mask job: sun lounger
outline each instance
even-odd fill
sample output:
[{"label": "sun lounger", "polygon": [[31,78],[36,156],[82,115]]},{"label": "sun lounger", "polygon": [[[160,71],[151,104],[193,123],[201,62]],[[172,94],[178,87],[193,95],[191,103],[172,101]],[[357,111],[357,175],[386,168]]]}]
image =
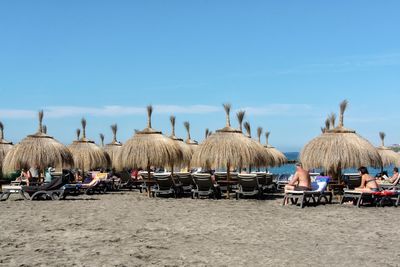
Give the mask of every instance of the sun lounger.
[{"label": "sun lounger", "polygon": [[294,176],[290,174],[282,174],[277,177],[276,183],[276,187],[278,191],[283,191],[285,187],[288,184],[289,180]]},{"label": "sun lounger", "polygon": [[263,172],[254,172],[251,174],[255,174],[257,177],[258,182],[260,186],[262,189],[262,193],[271,193],[276,192],[277,188],[276,182],[275,184],[273,180],[273,175],[269,173]]},{"label": "sun lounger", "polygon": [[391,190],[387,190],[376,192],[361,191],[353,190],[345,190],[341,203],[342,204],[347,201],[353,201],[353,205],[359,208],[363,205],[368,204],[374,206],[378,206],[393,205],[397,207],[400,203],[400,195],[398,191]]},{"label": "sun lounger", "polygon": [[312,190],[308,191],[286,191],[284,196],[283,203],[284,206],[289,200],[293,204],[299,204],[302,209],[305,205],[309,205],[312,201],[314,205],[320,204],[322,199],[327,203],[332,203],[332,192],[326,191],[327,186],[329,182],[329,177],[317,177],[316,180],[312,184]]},{"label": "sun lounger", "polygon": [[26,199],[31,200],[58,200],[62,194],[64,192],[63,191],[62,187],[69,182],[69,181],[62,176],[54,179],[49,183],[41,185],[42,186],[22,186],[21,193]]},{"label": "sun lounger", "polygon": [[106,193],[108,189],[106,184],[103,180],[95,178],[91,182],[87,183],[84,183],[80,184],[80,191],[85,194],[90,195],[97,193],[102,194]]},{"label": "sun lounger", "polygon": [[172,179],[172,177],[170,173],[166,174],[159,174],[157,173],[153,176],[157,184],[156,185],[151,191],[153,197],[158,196],[156,197],[163,196],[173,196],[177,199],[177,189]]},{"label": "sun lounger", "polygon": [[361,184],[361,176],[358,174],[354,174],[350,173],[348,174],[343,174],[342,178],[344,182],[345,183],[348,190],[352,190],[355,188],[359,187]]},{"label": "sun lounger", "polygon": [[193,174],[193,179],[196,185],[196,188],[192,190],[192,198],[211,197],[215,199],[220,198],[220,194],[213,183],[211,179],[211,175],[209,174],[203,174],[197,173],[199,174]]},{"label": "sun lounger", "polygon": [[239,187],[237,191],[234,193],[236,193],[236,197],[237,201],[241,196],[249,197],[250,196],[255,197],[259,200],[262,196],[262,186],[260,186],[258,182],[257,175],[255,174],[239,174],[238,177],[239,183]]},{"label": "sun lounger", "polygon": [[187,193],[191,193],[194,187],[194,183],[192,177],[190,173],[175,173],[175,175],[177,178],[177,180],[180,184],[182,191],[183,194]]},{"label": "sun lounger", "polygon": [[0,193],[0,201],[4,201],[8,199],[9,198],[11,194],[21,194],[21,196],[25,198],[22,193],[22,186],[20,185],[4,185],[6,186],[2,186],[2,193]]},{"label": "sun lounger", "polygon": [[[215,172],[214,174],[215,180],[218,184],[218,181],[225,181],[228,179],[227,174],[227,172]],[[233,181],[237,180],[238,178],[238,173],[234,172],[230,173],[230,180]],[[228,188],[228,184],[223,186],[220,186],[220,190],[223,192],[226,192]],[[229,186],[230,187],[230,191],[236,190],[238,188],[237,185],[233,185],[233,184]]]}]

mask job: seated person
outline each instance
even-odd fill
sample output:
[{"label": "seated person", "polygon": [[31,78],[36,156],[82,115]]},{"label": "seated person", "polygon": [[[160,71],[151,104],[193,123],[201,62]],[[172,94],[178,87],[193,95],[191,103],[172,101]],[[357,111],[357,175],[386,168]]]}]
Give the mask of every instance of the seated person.
[{"label": "seated person", "polygon": [[394,185],[398,184],[399,180],[399,174],[398,169],[396,166],[393,170],[393,176],[385,180],[388,181],[392,184]]},{"label": "seated person", "polygon": [[50,167],[45,171],[44,179],[45,183],[47,183],[51,182],[52,178],[53,180],[52,173],[53,171],[54,173],[54,168]]},{"label": "seated person", "polygon": [[80,171],[78,170],[76,170],[74,177],[75,175],[75,181],[77,182],[81,182],[83,181],[83,177]]},{"label": "seated person", "polygon": [[25,168],[23,168],[21,172],[21,174],[17,179],[16,177],[16,182],[21,182],[19,183],[23,182],[26,183],[27,186],[29,186],[29,181],[32,177],[32,175],[30,171],[31,170],[29,170]]},{"label": "seated person", "polygon": [[311,180],[309,172],[303,168],[301,163],[297,163],[296,166],[296,172],[292,179],[289,182],[285,187],[285,191],[292,191],[290,190],[299,191],[307,191],[311,190]]},{"label": "seated person", "polygon": [[362,166],[358,170],[361,177],[361,183],[360,187],[354,189],[358,191],[369,192],[379,192],[379,187],[377,182],[375,178],[370,176],[367,168]]}]

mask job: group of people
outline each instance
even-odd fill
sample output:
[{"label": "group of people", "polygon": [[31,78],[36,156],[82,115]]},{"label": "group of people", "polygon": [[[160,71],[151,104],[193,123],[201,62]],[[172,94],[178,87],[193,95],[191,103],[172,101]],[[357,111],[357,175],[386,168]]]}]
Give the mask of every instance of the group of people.
[{"label": "group of people", "polygon": [[[292,191],[290,190],[299,191],[308,191],[312,190],[311,185],[311,178],[308,170],[304,169],[301,163],[296,163],[296,172],[292,179],[285,187],[285,191]],[[377,179],[369,174],[368,169],[363,166],[358,169],[359,174],[361,177],[361,185],[357,188],[354,189],[360,191],[373,192],[379,192],[379,185]],[[393,175],[390,177],[386,177],[386,181],[392,184],[399,183],[399,174],[398,169],[396,166],[393,170]]]}]

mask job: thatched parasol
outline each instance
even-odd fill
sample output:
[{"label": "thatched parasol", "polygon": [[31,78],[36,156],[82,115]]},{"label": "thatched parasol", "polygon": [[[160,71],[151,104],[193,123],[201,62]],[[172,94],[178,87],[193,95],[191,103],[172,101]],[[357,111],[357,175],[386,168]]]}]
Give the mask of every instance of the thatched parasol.
[{"label": "thatched parasol", "polygon": [[122,147],[122,143],[118,141],[117,140],[117,134],[118,128],[117,124],[114,124],[110,126],[113,133],[113,139],[111,143],[107,144],[104,148],[104,149],[109,156],[112,164],[112,168],[113,168],[117,169],[119,166],[119,164],[117,164],[119,155],[120,152]]},{"label": "thatched parasol", "polygon": [[106,168],[111,165],[109,156],[105,151],[95,144],[95,142],[86,138],[86,126],[87,124],[86,119],[82,118],[81,122],[82,126],[82,138],[80,138],[80,131],[78,128],[76,132],[77,134],[77,140],[73,141],[73,143],[68,147],[71,151],[74,158],[75,167],[79,169],[84,173],[85,170],[90,170],[100,168]]},{"label": "thatched parasol", "polygon": [[27,168],[35,167],[39,169],[39,173],[49,167],[61,168],[66,167],[72,167],[74,163],[72,155],[69,149],[50,136],[44,133],[42,124],[43,118],[43,111],[39,111],[39,127],[38,132],[32,135],[29,135],[11,149],[6,156],[3,163],[3,172],[7,173],[24,168],[29,169]]},{"label": "thatched parasol", "polygon": [[[170,138],[173,140],[180,150],[182,154],[182,160],[180,165],[182,165],[179,167],[185,166],[183,165],[188,166],[189,169],[190,167],[190,163],[193,152],[193,151],[189,145],[183,141],[184,140],[175,136],[175,127],[176,117],[174,116],[170,116],[170,120],[172,129],[172,132]],[[173,173],[174,166],[171,166],[172,171]]]},{"label": "thatched parasol", "polygon": [[224,107],[226,114],[226,127],[217,131],[206,139],[193,154],[192,161],[192,165],[208,168],[226,168],[228,180],[230,180],[230,172],[231,168],[253,165],[258,165],[262,159],[262,158],[253,142],[250,141],[249,138],[245,137],[240,130],[231,127],[230,116],[231,105],[225,103]]},{"label": "thatched parasol", "polygon": [[[252,138],[250,122],[245,122],[244,125],[244,127],[246,131],[246,135],[245,135],[255,146],[258,151],[258,152],[262,157],[264,160],[265,161],[261,164],[264,166],[271,166],[273,165],[275,160],[274,157],[270,151],[265,149],[261,144],[260,139],[260,138],[259,136],[259,141],[258,142]],[[258,132],[260,132],[260,136],[262,132],[262,128],[260,127],[259,126]],[[249,166],[249,172],[251,172],[251,170],[252,166]]]},{"label": "thatched parasol", "polygon": [[389,148],[385,146],[384,141],[386,135],[384,132],[380,132],[379,134],[381,141],[381,146],[377,147],[378,152],[381,157],[382,161],[381,171],[383,171],[383,167],[385,167],[393,164],[394,166],[400,165],[400,155]]},{"label": "thatched parasol", "polygon": [[354,130],[346,129],[344,126],[344,113],[348,104],[347,99],[340,104],[340,117],[339,126],[334,127],[312,140],[303,147],[300,157],[300,159],[306,169],[319,168],[323,168],[335,178],[339,180],[342,169],[364,166],[371,166],[376,167],[381,166],[381,159],[377,151],[370,142],[358,135]]},{"label": "thatched parasol", "polygon": [[[271,167],[278,167],[286,163],[287,161],[287,159],[285,155],[280,151],[274,147],[269,144],[268,139],[269,141],[270,132],[266,131],[265,135],[266,139],[266,143],[264,146],[272,155],[274,159],[274,161]],[[261,135],[259,132],[259,140],[260,142],[260,137]]]},{"label": "thatched parasol", "polygon": [[152,128],[151,121],[151,117],[153,110],[152,106],[147,106],[147,126],[144,130],[136,132],[133,137],[128,140],[122,147],[119,159],[122,168],[140,168],[148,170],[148,177],[150,177],[150,170],[151,166],[160,167],[170,166],[181,163],[182,157],[182,153],[173,140],[165,136],[159,131]]},{"label": "thatched parasol", "polygon": [[1,172],[4,159],[6,155],[11,149],[13,147],[13,143],[8,141],[4,139],[4,126],[2,122],[0,122],[0,177],[2,173],[3,172]]}]

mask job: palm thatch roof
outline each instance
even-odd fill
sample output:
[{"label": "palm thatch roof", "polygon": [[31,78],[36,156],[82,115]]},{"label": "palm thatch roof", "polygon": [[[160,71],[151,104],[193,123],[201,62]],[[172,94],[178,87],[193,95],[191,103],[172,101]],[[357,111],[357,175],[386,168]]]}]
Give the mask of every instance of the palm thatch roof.
[{"label": "palm thatch roof", "polygon": [[344,114],[348,104],[347,99],[340,104],[340,113],[339,124],[336,128],[331,124],[332,129],[328,130],[305,145],[300,154],[300,159],[304,167],[309,169],[316,168],[322,168],[334,174],[339,174],[341,169],[365,166],[379,167],[381,164],[381,159],[377,151],[370,142],[359,135],[353,130],[344,128]]},{"label": "palm thatch roof", "polygon": [[119,159],[121,169],[122,168],[140,168],[149,170],[151,166],[162,167],[175,165],[180,163],[182,159],[182,153],[173,140],[163,135],[162,132],[153,129],[151,123],[151,117],[153,110],[152,106],[147,106],[147,127],[141,131],[136,132],[133,137],[128,140],[122,147]]},{"label": "palm thatch roof", "polygon": [[[264,146],[272,155],[274,159],[273,164],[272,163],[271,167],[278,167],[286,163],[287,163],[287,159],[285,155],[280,151],[271,145],[270,146],[268,139],[269,141],[270,132],[268,131],[266,131],[265,135],[266,139],[266,143]],[[260,140],[260,136],[262,135],[259,135],[259,142]]]},{"label": "palm thatch roof", "polygon": [[0,172],[1,172],[4,159],[6,155],[11,149],[13,147],[13,143],[4,139],[4,126],[2,122],[0,122]]},{"label": "palm thatch roof", "polygon": [[184,124],[184,126],[187,132],[187,139],[185,141],[186,144],[189,145],[190,148],[192,152],[192,155],[198,147],[198,142],[194,140],[191,139],[190,128],[190,123],[187,121],[185,121]]},{"label": "palm thatch roof", "polygon": [[380,132],[379,134],[381,141],[381,146],[377,147],[378,152],[381,157],[382,161],[382,167],[385,167],[393,164],[393,165],[397,166],[400,165],[400,155],[394,151],[389,148],[385,146],[384,141],[386,135],[384,132]]},{"label": "palm thatch roof", "polygon": [[255,141],[253,143],[249,138],[245,137],[241,131],[231,127],[230,116],[231,104],[224,104],[224,108],[226,113],[226,127],[218,130],[204,141],[195,152],[193,155],[191,165],[208,168],[227,168],[229,172],[230,167],[240,167],[252,165],[257,166],[265,162],[265,158],[260,154]]},{"label": "palm thatch roof", "polygon": [[188,166],[190,163],[192,157],[193,151],[190,145],[183,141],[183,139],[176,137],[175,132],[175,127],[176,117],[174,116],[170,116],[170,120],[172,129],[172,134],[171,132],[170,138],[173,140],[180,150],[182,154],[181,168],[183,166]]},{"label": "palm thatch roof", "polygon": [[83,171],[101,168],[108,168],[111,164],[109,155],[105,151],[95,144],[95,142],[86,138],[86,126],[87,124],[86,119],[82,118],[81,122],[83,131],[82,138],[80,138],[80,131],[81,130],[77,129],[77,138],[69,147],[74,159],[75,167]]},{"label": "palm thatch roof", "polygon": [[43,111],[39,111],[39,128],[37,133],[29,135],[11,149],[7,154],[3,162],[3,172],[7,173],[24,168],[37,167],[40,171],[51,166],[56,168],[73,167],[74,163],[72,155],[69,149],[50,136],[43,132]]},{"label": "palm thatch roof", "polygon": [[258,138],[258,142],[252,138],[251,127],[250,123],[245,121],[244,126],[246,132],[245,136],[256,146],[256,148],[263,159],[263,161],[262,165],[266,167],[274,166],[275,162],[275,160],[274,155],[269,151],[271,150],[266,150],[261,143],[261,139],[262,129],[260,126],[257,130]]},{"label": "palm thatch roof", "polygon": [[105,145],[104,149],[109,156],[111,161],[112,167],[113,168],[118,168],[119,164],[117,164],[119,155],[120,152],[122,147],[122,143],[118,141],[117,140],[117,134],[118,128],[117,124],[114,124],[110,126],[113,134],[113,139],[111,143]]}]

